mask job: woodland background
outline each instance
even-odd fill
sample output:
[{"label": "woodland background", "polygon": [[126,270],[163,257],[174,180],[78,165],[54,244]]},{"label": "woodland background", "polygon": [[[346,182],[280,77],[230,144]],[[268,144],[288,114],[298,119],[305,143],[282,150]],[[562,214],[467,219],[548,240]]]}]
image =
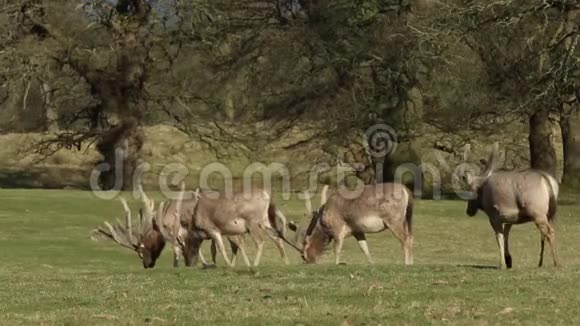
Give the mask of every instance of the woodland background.
[{"label": "woodland background", "polygon": [[[121,188],[132,189],[132,172],[140,162],[150,162],[153,167],[144,180],[152,188],[165,163],[182,163],[190,169],[192,183],[204,165],[217,160],[228,165],[238,179],[247,163],[285,163],[293,176],[292,188],[303,189],[310,166],[324,161],[351,171],[352,176],[369,183],[375,181],[375,164],[383,164],[385,179],[393,178],[395,168],[405,162],[441,164],[441,157],[452,166],[462,161],[465,144],[472,144],[472,160],[480,160],[494,141],[501,142],[504,168],[535,167],[549,172],[561,179],[565,188],[580,186],[580,119],[579,0],[498,0],[494,1],[430,0],[264,0],[260,1],[192,0],[0,0],[0,187],[87,188],[90,171],[101,162],[115,164],[115,148],[126,148],[128,155],[123,165],[126,177]],[[397,130],[398,150],[383,157],[370,156],[365,131],[377,124],[387,124]],[[114,173],[105,173],[99,182],[106,188],[114,187]],[[445,185],[451,174],[441,166]],[[329,176],[321,182],[337,182]]]}]

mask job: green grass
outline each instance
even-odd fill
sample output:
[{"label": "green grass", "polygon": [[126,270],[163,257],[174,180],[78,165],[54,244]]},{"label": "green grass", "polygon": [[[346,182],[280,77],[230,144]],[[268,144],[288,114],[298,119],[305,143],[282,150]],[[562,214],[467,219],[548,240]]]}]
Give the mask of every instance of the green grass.
[{"label": "green grass", "polygon": [[[538,269],[539,235],[533,225],[515,226],[511,237],[515,268],[509,271],[496,271],[497,253],[495,239],[484,215],[470,218],[464,214],[465,204],[458,201],[418,201],[415,212],[415,266],[402,266],[402,250],[389,232],[370,236],[369,245],[377,264],[367,265],[353,238],[346,240],[343,258],[347,265],[334,267],[332,251],[318,266],[303,265],[295,252],[291,252],[292,266],[283,266],[273,243],[267,244],[262,266],[251,270],[242,266],[228,270],[221,261],[217,269],[208,270],[171,267],[171,254],[167,250],[154,270],[143,270],[135,253],[109,243],[98,243],[88,240],[89,231],[104,220],[122,215],[118,201],[101,201],[88,192],[66,191],[0,190],[0,245],[2,256],[0,267],[0,324],[12,325],[17,324],[134,324],[229,324],[252,325],[261,324],[314,325],[483,324],[578,324],[580,320],[580,298],[578,294],[580,255],[577,250],[580,227],[580,206],[560,206],[557,231],[561,257],[566,266],[560,269],[551,267],[551,256],[547,254],[548,267]],[[290,218],[299,219],[302,215],[302,202],[279,202],[280,207]]]}]

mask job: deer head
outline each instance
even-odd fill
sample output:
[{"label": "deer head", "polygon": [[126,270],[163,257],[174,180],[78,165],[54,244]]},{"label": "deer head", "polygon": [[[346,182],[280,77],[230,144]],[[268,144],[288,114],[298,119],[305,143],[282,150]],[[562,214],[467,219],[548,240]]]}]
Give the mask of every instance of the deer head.
[{"label": "deer head", "polygon": [[[295,238],[294,242],[297,248],[301,251],[303,260],[308,263],[312,263],[316,261],[324,249],[319,244],[319,236],[313,237],[314,232],[322,212],[322,210],[327,200],[328,185],[324,185],[321,193],[320,208],[313,211],[309,191],[304,191],[305,205],[304,219],[310,222],[307,224],[303,224],[299,225],[292,221],[288,223],[289,229],[295,232]],[[322,242],[326,242],[327,239],[322,239]]]},{"label": "deer head", "polygon": [[478,176],[474,175],[469,171],[461,170],[459,177],[468,185],[469,189],[472,193],[472,198],[468,200],[466,212],[468,216],[474,216],[481,206],[480,199],[480,190],[490,176],[491,176],[498,165],[499,150],[499,146],[498,142],[495,142],[489,155],[489,159],[481,159],[480,162],[484,167],[484,172]]},{"label": "deer head", "polygon": [[[117,223],[113,225],[108,222],[104,223],[104,228],[101,227],[92,231],[92,237],[95,241],[99,237],[111,240],[120,245],[137,253],[142,262],[144,268],[153,268],[163,249],[167,239],[171,242],[177,243],[177,238],[178,230],[168,230],[160,222],[164,212],[164,202],[160,203],[157,212],[157,218],[154,217],[155,213],[155,203],[144,192],[140,187],[141,198],[143,205],[138,214],[137,223],[134,223],[131,215],[131,211],[125,199],[119,198],[125,211],[125,224],[117,219]],[[177,204],[179,213],[183,194],[183,185],[180,195],[180,199]],[[174,218],[179,219],[178,213]]]}]

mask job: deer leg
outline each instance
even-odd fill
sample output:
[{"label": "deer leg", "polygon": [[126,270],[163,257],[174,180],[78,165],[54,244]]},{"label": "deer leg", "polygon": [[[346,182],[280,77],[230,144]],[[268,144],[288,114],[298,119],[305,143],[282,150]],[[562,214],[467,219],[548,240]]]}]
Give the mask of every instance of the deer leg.
[{"label": "deer leg", "polygon": [[[234,246],[235,247],[239,250],[246,265],[246,266],[251,267],[250,261],[243,245],[243,238],[239,237],[229,237],[229,240],[233,250]],[[235,254],[232,258],[232,264],[234,264]]]},{"label": "deer leg", "polygon": [[543,265],[544,250],[545,244],[545,237],[543,233],[541,233],[541,244],[540,257],[538,267],[542,267]]},{"label": "deer leg", "polygon": [[210,248],[212,262],[215,266],[216,264],[216,262],[217,250],[215,241],[212,240]]},{"label": "deer leg", "polygon": [[222,237],[220,233],[215,231],[210,233],[211,238],[214,240],[219,250],[222,254],[224,260],[229,267],[233,267],[233,266],[226,252]]},{"label": "deer leg", "polygon": [[505,263],[507,268],[510,269],[512,268],[512,258],[511,254],[509,250],[509,235],[512,225],[513,224],[506,224],[505,223],[503,232],[504,236],[504,247]]},{"label": "deer leg", "polygon": [[[232,266],[235,266],[237,258],[237,252],[238,252],[236,249],[236,253],[232,252],[232,256],[231,256],[230,260],[232,264]],[[231,241],[233,240],[229,239],[228,239],[230,243],[230,248],[232,247],[232,243]],[[236,243],[235,245],[237,249],[239,249]]]},{"label": "deer leg", "polygon": [[266,233],[268,236],[274,243],[277,247],[279,251],[285,265],[289,265],[290,264],[289,259],[285,250],[284,243],[283,245],[283,241],[281,238],[274,235],[266,230]]},{"label": "deer leg", "polygon": [[[555,233],[554,229],[550,223],[546,220],[539,220],[541,221],[536,221],[536,225],[540,231],[542,235],[542,239],[547,239],[550,245],[552,253],[554,264],[556,267],[560,266],[556,244]],[[541,254],[543,257],[543,240],[542,245]],[[543,258],[541,257],[540,263],[542,263]]]},{"label": "deer leg", "polygon": [[340,263],[340,257],[344,241],[345,236],[346,228],[347,227],[343,226],[338,234],[334,236],[334,242],[335,260],[335,264],[339,265]]},{"label": "deer leg", "polygon": [[351,230],[346,226],[348,225],[343,225],[338,233],[333,234],[334,243],[335,259],[335,264],[339,265],[340,263],[341,265],[340,258],[345,237],[350,234]]},{"label": "deer leg", "polygon": [[[228,237],[228,239],[230,243],[230,247],[232,252],[232,256],[231,260],[234,265],[237,255],[238,251],[240,248],[236,242],[232,241],[230,237]],[[242,239],[241,239],[242,241],[244,240]]]},{"label": "deer leg", "polygon": [[364,233],[354,233],[353,235],[357,241],[359,246],[361,250],[365,255],[367,259],[368,263],[373,264],[374,262],[370,254],[367,241],[365,236]]},{"label": "deer leg", "polygon": [[257,249],[256,252],[256,256],[254,262],[254,266],[258,266],[260,262],[263,251],[264,241],[262,237],[261,229],[260,229],[259,225],[250,225],[248,229],[250,235],[253,239]]},{"label": "deer leg", "polygon": [[179,265],[179,259],[182,253],[182,251],[180,245],[174,245],[173,248],[173,267],[178,267]]},{"label": "deer leg", "polygon": [[407,230],[406,226],[402,222],[394,225],[387,225],[388,228],[392,233],[400,242],[403,248],[404,254],[404,259],[405,265],[413,265],[413,256],[412,252],[413,242],[413,237]]},{"label": "deer leg", "polygon": [[208,264],[204,257],[202,252],[201,247],[198,250],[198,256],[202,264],[202,266],[207,266]]},{"label": "deer leg", "polygon": [[201,252],[201,245],[204,240],[191,238],[186,241],[181,241],[181,250],[183,255],[185,266],[192,267],[196,266],[198,258],[202,260],[202,264],[205,260]]},{"label": "deer leg", "polygon": [[406,252],[407,252],[408,260],[406,260],[406,265],[413,265],[414,261],[413,256],[413,251],[414,239],[413,235],[407,234],[407,236],[405,240],[405,244],[404,244]]},{"label": "deer leg", "polygon": [[558,248],[557,248],[555,231],[550,222],[549,224],[549,228],[551,233],[551,237],[548,240],[550,244],[552,250],[552,254],[554,263],[554,266],[558,267],[561,266],[559,259]]},{"label": "deer leg", "polygon": [[256,256],[254,262],[254,266],[258,266],[260,262],[262,253],[263,251],[264,242],[261,238],[260,240],[255,240],[256,246],[257,247]]},{"label": "deer leg", "polygon": [[500,221],[490,219],[490,221],[491,225],[494,230],[496,237],[497,242],[498,244],[500,257],[499,258],[499,264],[498,268],[501,270],[505,267],[505,253],[504,246],[505,242],[504,237],[503,231],[504,232],[502,224]]},{"label": "deer leg", "polygon": [[215,268],[216,266],[216,259],[217,251],[215,242],[212,238],[210,246],[211,258],[212,261],[211,264],[206,261],[202,253],[201,246],[199,247],[198,251],[198,255],[201,261],[203,268]]},{"label": "deer leg", "polygon": [[339,265],[340,263],[340,255],[342,250],[344,239],[342,236],[339,236],[335,238],[334,246],[335,256],[335,264]]}]

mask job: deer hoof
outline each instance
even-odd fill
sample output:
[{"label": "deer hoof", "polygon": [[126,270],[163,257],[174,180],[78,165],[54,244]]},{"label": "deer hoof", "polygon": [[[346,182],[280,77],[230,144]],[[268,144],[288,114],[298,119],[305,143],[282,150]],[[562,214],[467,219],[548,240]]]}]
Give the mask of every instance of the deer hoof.
[{"label": "deer hoof", "polygon": [[204,264],[202,268],[203,269],[215,269],[217,268],[216,264]]},{"label": "deer hoof", "polygon": [[506,256],[505,259],[505,261],[507,269],[511,269],[512,267],[512,257],[510,256]]}]

